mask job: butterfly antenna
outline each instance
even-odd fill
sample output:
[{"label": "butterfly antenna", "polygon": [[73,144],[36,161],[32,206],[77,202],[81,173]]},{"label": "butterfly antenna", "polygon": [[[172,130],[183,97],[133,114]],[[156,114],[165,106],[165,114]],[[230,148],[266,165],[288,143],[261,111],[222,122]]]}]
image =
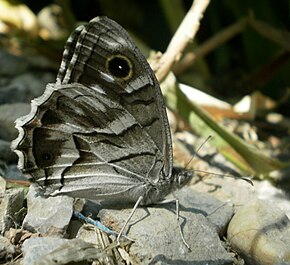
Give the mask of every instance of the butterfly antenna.
[{"label": "butterfly antenna", "polygon": [[193,155],[192,157],[187,163],[185,167],[185,169],[187,169],[192,160],[196,157],[196,155],[201,149],[205,144],[206,143],[211,140],[212,136],[210,136],[212,135],[208,136],[206,140],[201,144]]},{"label": "butterfly antenna", "polygon": [[[245,177],[237,176],[233,174],[223,174],[208,172],[200,170],[193,170],[196,172],[200,172],[209,174],[218,176],[229,177],[237,179],[241,179],[247,182],[251,185],[254,186],[253,181],[252,183],[253,176],[247,176]],[[206,138],[206,139],[198,148],[195,153],[192,157],[188,162],[185,167],[187,169],[189,164],[190,164],[192,160],[196,157],[196,155],[201,149],[205,144],[206,143],[212,139],[213,137],[211,135]]]},{"label": "butterfly antenna", "polygon": [[193,171],[198,172],[205,173],[218,176],[225,177],[229,177],[237,179],[241,179],[247,182],[251,185],[254,186],[254,183],[252,181],[253,177],[252,175],[250,176],[244,176],[246,177],[239,176],[232,174],[224,174],[209,172],[201,170],[196,170],[196,169]]}]

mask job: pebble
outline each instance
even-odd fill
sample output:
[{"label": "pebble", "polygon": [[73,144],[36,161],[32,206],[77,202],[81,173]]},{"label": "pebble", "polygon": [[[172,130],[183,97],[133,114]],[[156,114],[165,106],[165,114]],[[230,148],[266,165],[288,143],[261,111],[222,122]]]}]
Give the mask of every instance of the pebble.
[{"label": "pebble", "polygon": [[6,166],[6,169],[4,175],[5,179],[21,180],[26,181],[27,181],[27,179],[23,174],[17,167],[15,164],[10,164]]},{"label": "pebble", "polygon": [[42,234],[54,236],[64,237],[70,221],[73,211],[73,203],[74,199],[70,197],[66,196],[59,196],[46,198],[39,196],[37,192],[37,188],[35,185],[31,185],[29,191],[27,195],[27,201],[28,211],[26,216],[23,222],[23,228],[29,231],[34,232],[38,232]]},{"label": "pebble", "polygon": [[286,264],[290,264],[290,221],[283,211],[282,211],[274,204],[264,200],[257,200],[257,201],[244,206],[238,210],[230,222],[227,233],[227,237],[233,248],[238,251],[248,264],[259,265]]},{"label": "pebble", "polygon": [[16,247],[12,244],[10,242],[6,237],[0,236],[0,259],[12,259],[13,256],[16,252]]},{"label": "pebble", "polygon": [[[7,184],[6,180],[0,175],[0,195],[1,197],[5,195],[2,195],[5,193]],[[1,171],[0,173],[2,173]]]},{"label": "pebble", "polygon": [[3,234],[16,224],[20,225],[16,219],[15,217],[17,212],[22,209],[24,201],[24,191],[21,187],[17,189],[10,189],[5,191],[5,193],[1,193],[0,200],[0,233]]},{"label": "pebble", "polygon": [[[82,240],[78,239],[66,239],[50,237],[45,237],[41,238],[31,238],[26,240],[23,245],[23,255],[24,253],[23,265],[41,265],[64,264],[89,264],[87,263],[83,263],[85,261],[97,260],[102,261],[107,255],[103,250],[96,248],[95,244],[88,243]],[[81,261],[82,263],[76,263]]]},{"label": "pebble", "polygon": [[215,227],[216,231],[221,238],[225,236],[226,232],[227,226],[232,217],[234,213],[234,208],[232,203],[227,202],[223,202],[219,200],[208,194],[199,192],[195,190],[189,186],[185,187],[181,190],[176,191],[174,194],[180,201],[181,205],[180,208],[184,207],[196,213],[199,213],[205,216],[210,223]]},{"label": "pebble", "polygon": [[[186,187],[173,194],[179,199],[180,205],[180,215],[181,227],[186,241],[189,245],[191,250],[190,252],[182,241],[176,215],[175,203],[170,203],[148,207],[143,207],[137,208],[128,227],[128,236],[136,241],[130,247],[129,254],[134,264],[183,264],[187,263],[206,264],[206,262],[212,264],[232,264],[233,258],[223,247],[217,231],[225,229],[217,229],[218,225],[214,224],[215,218],[208,218],[213,212],[213,208],[218,209],[220,216],[227,216],[227,218],[223,217],[220,219],[224,221],[223,225],[225,228],[233,213],[232,207],[227,205],[222,207],[223,203],[214,199],[209,195],[194,192],[190,187]],[[99,215],[102,223],[111,227],[115,231],[120,231],[133,208],[121,209],[114,209],[105,205],[106,209],[101,210]],[[222,226],[220,222],[219,226]]]}]

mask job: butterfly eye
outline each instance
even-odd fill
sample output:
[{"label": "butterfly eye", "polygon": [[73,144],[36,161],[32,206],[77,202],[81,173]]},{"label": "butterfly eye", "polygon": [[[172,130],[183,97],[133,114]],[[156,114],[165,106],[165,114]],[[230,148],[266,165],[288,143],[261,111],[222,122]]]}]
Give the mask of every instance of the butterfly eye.
[{"label": "butterfly eye", "polygon": [[126,80],[132,77],[133,67],[131,61],[126,57],[122,55],[115,55],[111,57],[107,60],[107,62],[106,67],[110,74],[117,78],[120,78]]}]

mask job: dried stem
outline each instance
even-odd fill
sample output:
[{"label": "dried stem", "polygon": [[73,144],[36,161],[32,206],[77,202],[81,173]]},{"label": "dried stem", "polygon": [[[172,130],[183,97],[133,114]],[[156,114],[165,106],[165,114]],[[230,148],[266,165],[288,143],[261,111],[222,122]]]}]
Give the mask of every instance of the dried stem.
[{"label": "dried stem", "polygon": [[181,61],[176,65],[175,66],[173,70],[175,74],[177,74],[181,73],[191,66],[192,65],[193,65],[197,58],[203,57],[204,56],[238,34],[244,30],[248,23],[248,18],[242,18],[240,20],[218,33],[198,47],[195,51],[187,53]]},{"label": "dried stem", "polygon": [[156,74],[157,78],[160,82],[165,78],[175,63],[180,59],[182,54],[188,43],[192,41],[198,30],[200,25],[200,20],[201,20],[206,9],[210,1],[211,0],[195,0],[192,5],[190,9],[184,18],[178,29],[173,37],[170,42],[166,51],[160,59],[157,64],[153,64],[152,67]]}]

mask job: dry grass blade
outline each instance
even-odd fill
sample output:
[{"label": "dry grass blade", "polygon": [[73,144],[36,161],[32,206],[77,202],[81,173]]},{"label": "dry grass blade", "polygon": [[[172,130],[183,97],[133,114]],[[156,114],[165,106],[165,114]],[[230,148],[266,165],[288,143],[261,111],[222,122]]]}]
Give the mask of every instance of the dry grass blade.
[{"label": "dry grass blade", "polygon": [[289,31],[279,29],[272,26],[267,23],[251,18],[249,20],[249,25],[257,32],[266,38],[271,40],[276,43],[281,47],[289,52],[290,50],[290,35]]},{"label": "dry grass blade", "polygon": [[200,25],[200,21],[210,1],[208,0],[195,0],[192,5],[170,42],[166,51],[164,54],[156,64],[152,64],[152,67],[155,72],[157,79],[161,82],[167,75],[170,71],[173,66],[180,58],[182,54],[188,43],[192,41],[198,30]]},{"label": "dry grass blade", "polygon": [[196,60],[202,57],[203,57],[214,50],[221,45],[225,43],[243,31],[246,27],[248,23],[248,18],[243,18],[238,21],[219,32],[215,35],[203,43],[199,46],[193,51],[186,54],[185,55],[181,61],[174,66],[173,71],[176,75],[177,75],[183,72],[195,63]]}]

